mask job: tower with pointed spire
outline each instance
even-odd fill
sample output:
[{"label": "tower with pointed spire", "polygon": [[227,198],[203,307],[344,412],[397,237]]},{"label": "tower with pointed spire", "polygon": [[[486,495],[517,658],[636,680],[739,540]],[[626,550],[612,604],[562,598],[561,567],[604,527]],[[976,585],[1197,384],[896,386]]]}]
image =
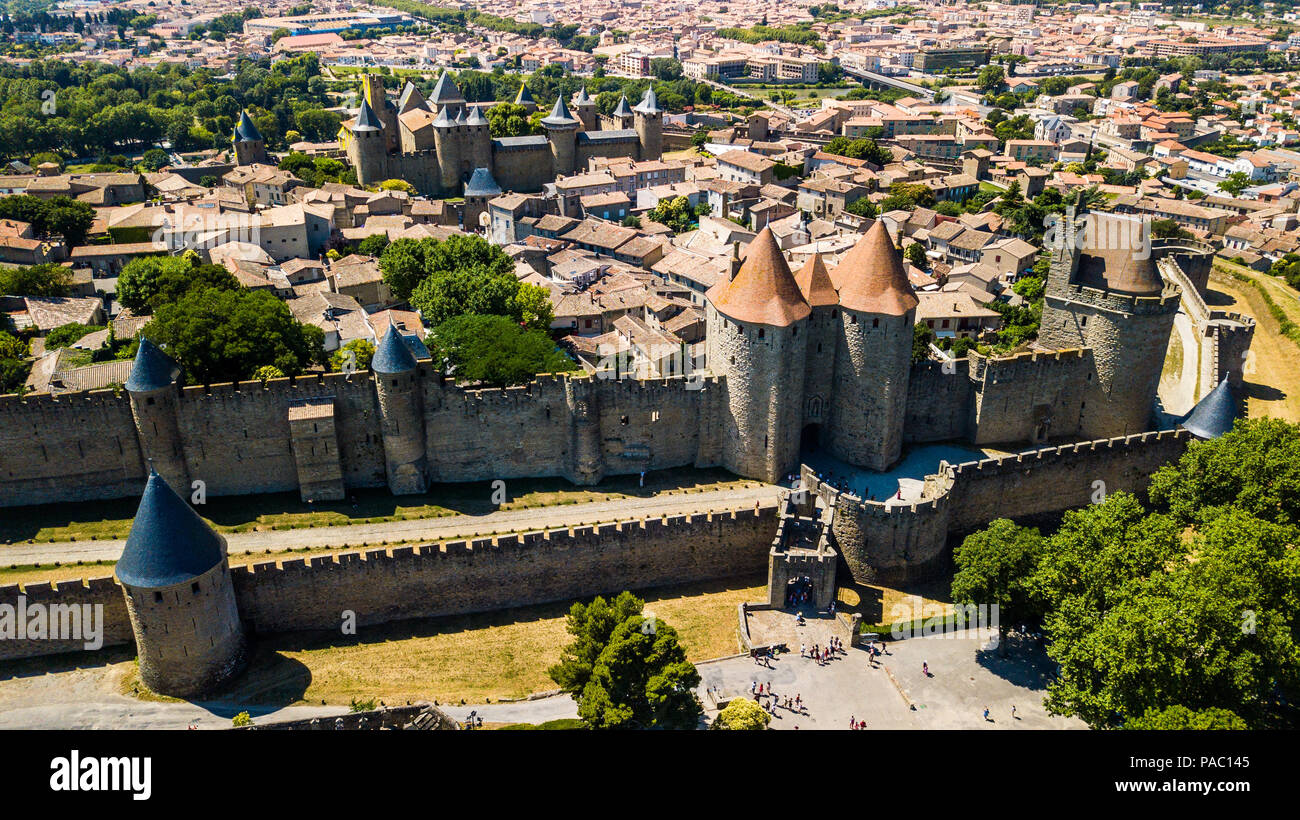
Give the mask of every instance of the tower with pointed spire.
[{"label": "tower with pointed spire", "polygon": [[584,85],[574,97],[572,103],[572,113],[580,121],[582,130],[593,131],[598,128],[596,103],[588,93]]},{"label": "tower with pointed spire", "polygon": [[916,310],[919,302],[905,272],[901,253],[895,246],[883,222],[877,220],[829,275],[837,294],[839,310],[836,331],[834,385],[829,424],[822,437],[833,455],[843,461],[876,470],[889,470],[901,454]]},{"label": "tower with pointed spire", "polygon": [[242,110],[238,121],[235,127],[232,140],[236,165],[241,166],[256,164],[269,164],[270,160],[265,149],[264,139],[257,128],[246,110]]},{"label": "tower with pointed spire", "polygon": [[722,466],[736,474],[775,482],[787,475],[798,461],[802,415],[808,318],[811,310],[770,229],[765,227],[749,245],[746,257],[733,277],[715,284],[706,294],[707,312],[706,356],[709,370],[723,378],[723,398],[720,413],[720,447]]},{"label": "tower with pointed spire", "polygon": [[179,425],[177,378],[180,372],[178,364],[146,337],[141,336],[129,377],[124,385],[130,400],[132,414],[142,454],[173,487],[189,488],[192,482]]},{"label": "tower with pointed spire", "polygon": [[662,154],[663,110],[659,107],[653,86],[649,86],[641,101],[633,110],[635,122],[634,127],[638,136],[640,147],[640,158],[644,160],[660,158]]},{"label": "tower with pointed spire", "polygon": [[377,184],[387,178],[388,142],[383,123],[368,101],[363,98],[356,118],[348,127],[347,153],[360,185],[372,185]]},{"label": "tower with pointed spire", "polygon": [[123,552],[113,571],[123,590],[136,644],[142,681],[150,690],[163,695],[186,698],[204,695],[220,688],[242,669],[246,658],[244,629],[241,623],[228,562],[225,538],[215,532],[157,472],[150,473]]},{"label": "tower with pointed spire", "polygon": [[633,130],[635,126],[635,117],[625,95],[621,95],[618,103],[611,115],[611,118],[614,123],[617,130]]},{"label": "tower with pointed spire", "polygon": [[830,279],[828,270],[820,254],[814,252],[795,276],[801,292],[811,309],[807,330],[805,380],[803,401],[802,430],[808,430],[808,436],[801,436],[804,444],[818,446],[829,415],[830,401],[834,386],[834,370],[837,340],[837,313],[838,297]]},{"label": "tower with pointed spire", "polygon": [[580,126],[579,121],[571,115],[566,106],[561,95],[556,101],[549,115],[541,120],[546,132],[554,163],[554,175],[565,176],[573,174],[575,170],[576,139]]},{"label": "tower with pointed spire", "polygon": [[395,325],[390,324],[371,361],[379,404],[387,477],[390,490],[396,495],[424,493],[428,487],[422,371],[418,368],[416,358]]}]

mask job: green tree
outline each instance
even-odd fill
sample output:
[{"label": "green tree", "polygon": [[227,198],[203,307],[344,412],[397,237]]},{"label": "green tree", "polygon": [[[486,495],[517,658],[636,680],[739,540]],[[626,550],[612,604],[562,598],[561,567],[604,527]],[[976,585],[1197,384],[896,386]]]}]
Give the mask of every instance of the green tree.
[{"label": "green tree", "polygon": [[288,376],[297,375],[310,365],[323,361],[323,332],[315,326],[301,324],[294,319],[285,303],[266,291],[231,290],[209,287],[191,290],[178,300],[158,307],[149,326],[149,337],[182,365],[193,381],[211,383],[251,379],[263,365],[272,365]]},{"label": "green tree", "polygon": [[557,348],[549,335],[542,331],[525,329],[512,317],[469,313],[455,316],[436,325],[427,342],[435,361],[440,361],[457,380],[499,386],[527,383],[540,373],[568,372],[576,369],[576,364]]},{"label": "green tree", "polygon": [[356,371],[363,371],[369,368],[376,349],[375,345],[366,339],[353,339],[342,346],[331,355],[329,362],[330,370],[334,372],[342,372],[345,366],[349,366]]},{"label": "green tree", "polygon": [[586,687],[599,656],[608,643],[616,627],[634,615],[640,615],[645,602],[629,592],[625,591],[610,601],[598,595],[590,604],[574,603],[566,616],[566,630],[574,639],[562,650],[559,662],[548,669],[549,676],[566,692],[578,699]]},{"label": "green tree", "polygon": [[1223,191],[1234,197],[1238,196],[1245,190],[1251,186],[1252,182],[1250,175],[1244,172],[1233,172],[1219,182],[1218,188]]},{"label": "green tree", "polygon": [[954,603],[974,605],[998,605],[999,655],[1006,655],[1005,626],[1009,619],[1014,622],[1036,618],[1041,612],[1041,607],[1032,589],[1032,579],[1044,548],[1044,540],[1037,529],[1021,527],[1007,519],[997,519],[984,529],[968,536],[953,552],[957,571],[950,586]]},{"label": "green tree", "polygon": [[719,713],[715,721],[711,724],[711,728],[721,730],[761,730],[766,729],[771,720],[771,716],[756,702],[742,697],[735,697]]},{"label": "green tree", "polygon": [[49,297],[66,296],[70,290],[71,280],[71,271],[59,265],[48,263],[39,265],[13,268],[0,268],[0,295],[31,296]]},{"label": "green tree", "polygon": [[54,328],[48,332],[45,339],[45,350],[52,350],[70,346],[85,336],[95,331],[105,329],[101,326],[85,325],[77,323],[70,323]]},{"label": "green tree", "polygon": [[1002,66],[998,65],[986,65],[980,71],[977,76],[976,85],[979,89],[987,93],[992,93],[1001,88],[1005,79],[1005,72]]},{"label": "green tree", "polygon": [[1124,725],[1125,730],[1193,730],[1197,731],[1212,730],[1245,730],[1249,728],[1246,722],[1239,716],[1228,710],[1213,707],[1195,711],[1180,705],[1175,705],[1162,709],[1150,708],[1141,716],[1129,719]]},{"label": "green tree", "polygon": [[544,129],[539,122],[535,121],[526,107],[510,102],[501,102],[489,109],[487,113],[490,134],[494,137],[530,136],[542,133]]},{"label": "green tree", "polygon": [[212,288],[227,290],[242,289],[236,278],[222,266],[207,264],[197,264],[198,256],[192,252],[179,256],[154,256],[135,258],[124,267],[118,281],[118,298],[122,305],[135,311],[156,310],[163,305],[176,302],[191,291]]},{"label": "green tree", "polygon": [[925,270],[929,267],[929,262],[924,248],[920,243],[914,242],[907,246],[905,250],[905,255],[910,263],[918,269]]},{"label": "green tree", "polygon": [[929,356],[929,345],[935,341],[936,335],[932,329],[923,322],[917,322],[914,327],[912,354],[912,362],[916,363],[926,360]]},{"label": "green tree", "polygon": [[1153,476],[1149,491],[1153,504],[1166,508],[1176,521],[1185,526],[1193,526],[1218,515],[1222,509],[1234,508],[1264,520],[1285,525],[1300,525],[1300,496],[1294,490],[1300,486],[1300,427],[1277,419],[1262,418],[1239,421],[1232,431],[1216,439],[1191,444],[1177,462],[1160,468]]},{"label": "green tree", "polygon": [[700,681],[698,671],[688,660],[675,630],[661,620],[638,614],[630,617],[616,626],[594,665],[589,679],[578,701],[578,717],[592,729],[691,729],[697,726],[703,710],[693,691]]},{"label": "green tree", "polygon": [[357,246],[357,252],[367,256],[380,257],[390,243],[386,233],[379,234],[374,234],[361,241]]}]

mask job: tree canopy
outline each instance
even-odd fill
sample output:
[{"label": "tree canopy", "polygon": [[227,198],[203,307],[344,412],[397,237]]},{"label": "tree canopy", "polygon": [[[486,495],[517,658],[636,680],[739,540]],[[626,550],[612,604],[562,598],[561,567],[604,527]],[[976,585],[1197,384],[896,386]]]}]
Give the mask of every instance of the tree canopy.
[{"label": "tree canopy", "polygon": [[537,329],[527,329],[510,317],[496,315],[464,314],[439,323],[428,337],[428,345],[435,361],[440,362],[458,380],[501,386],[526,383],[539,373],[554,373],[576,370],[576,363],[559,349],[547,333]]}]

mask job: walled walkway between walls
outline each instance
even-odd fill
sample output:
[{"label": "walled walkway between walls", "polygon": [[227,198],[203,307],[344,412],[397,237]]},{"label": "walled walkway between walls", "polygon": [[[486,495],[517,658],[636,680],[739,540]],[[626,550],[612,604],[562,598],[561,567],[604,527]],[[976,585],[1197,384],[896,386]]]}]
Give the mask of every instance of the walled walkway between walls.
[{"label": "walled walkway between walls", "polygon": [[[780,489],[772,484],[647,498],[629,498],[569,505],[500,511],[478,516],[466,515],[342,526],[225,534],[230,555],[293,549],[359,548],[366,542],[373,548],[384,542],[419,541],[430,542],[532,530],[549,529],[666,515],[682,515],[750,508],[758,502],[766,507],[776,505]],[[124,539],[92,541],[56,542],[0,546],[0,564],[30,565],[37,563],[88,561],[116,561],[122,554]]]}]

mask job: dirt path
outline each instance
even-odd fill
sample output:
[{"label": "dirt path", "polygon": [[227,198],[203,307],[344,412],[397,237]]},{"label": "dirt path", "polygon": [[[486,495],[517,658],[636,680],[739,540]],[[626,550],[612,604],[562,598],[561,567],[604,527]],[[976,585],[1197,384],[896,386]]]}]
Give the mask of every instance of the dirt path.
[{"label": "dirt path", "polygon": [[[1300,347],[1280,333],[1278,322],[1273,317],[1259,292],[1253,286],[1217,272],[1211,277],[1209,301],[1213,308],[1236,310],[1254,316],[1258,324],[1251,345],[1254,372],[1246,375],[1248,417],[1272,417],[1300,423]],[[1270,282],[1267,277],[1251,277],[1256,281],[1261,281],[1275,301],[1294,322],[1300,320],[1300,301],[1276,282]]]}]

